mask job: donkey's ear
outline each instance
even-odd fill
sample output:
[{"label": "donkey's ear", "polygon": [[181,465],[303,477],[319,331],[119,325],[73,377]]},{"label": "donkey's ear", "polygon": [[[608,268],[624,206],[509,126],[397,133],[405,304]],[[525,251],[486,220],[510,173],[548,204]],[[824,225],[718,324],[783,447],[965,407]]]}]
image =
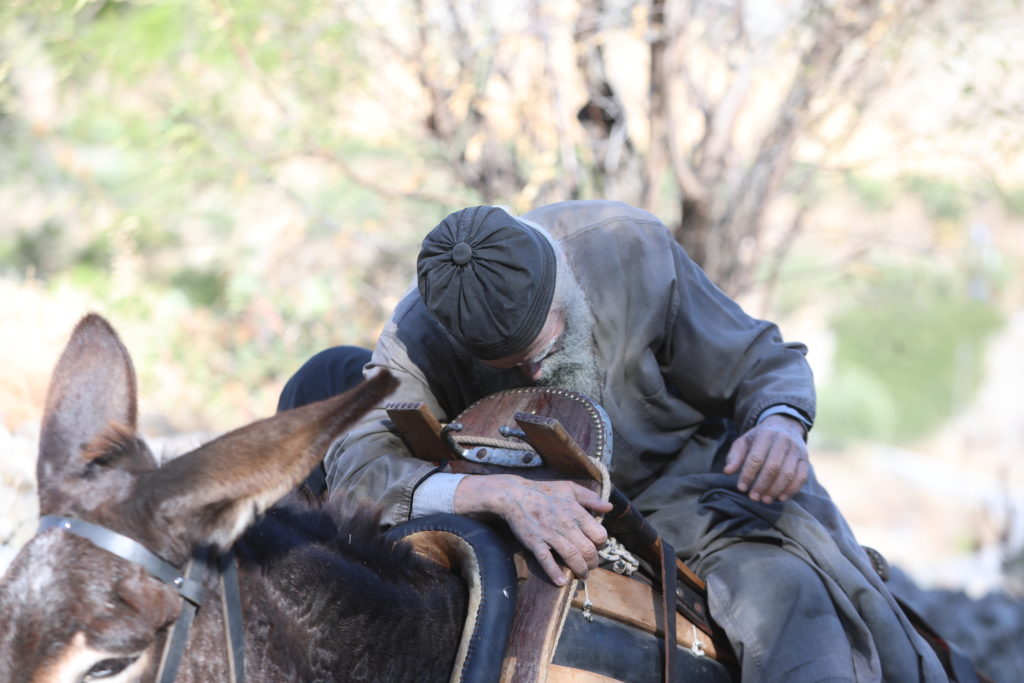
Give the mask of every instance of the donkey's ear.
[{"label": "donkey's ear", "polygon": [[278,414],[229,433],[143,476],[138,485],[163,524],[168,524],[171,538],[186,539],[193,544],[212,544],[228,548],[263,510],[276,502],[299,483],[322,458],[329,444],[362,415],[379,404],[399,383],[386,371],[380,371],[376,376],[342,395]]},{"label": "donkey's ear", "polygon": [[135,373],[129,354],[108,322],[98,315],[90,313],[77,324],[50,380],[41,430],[37,475],[41,514],[48,514],[58,505],[58,485],[69,473],[81,471],[86,463],[84,448],[112,425],[135,432],[137,408]]}]

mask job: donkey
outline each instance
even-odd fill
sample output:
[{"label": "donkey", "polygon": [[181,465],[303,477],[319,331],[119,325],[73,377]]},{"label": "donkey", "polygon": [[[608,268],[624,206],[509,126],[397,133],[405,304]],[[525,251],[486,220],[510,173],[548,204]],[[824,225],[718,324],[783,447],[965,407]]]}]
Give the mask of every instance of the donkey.
[{"label": "donkey", "polygon": [[[154,681],[167,657],[165,645],[175,640],[172,627],[199,593],[192,574],[161,581],[152,567],[124,559],[124,548],[174,572],[192,560],[197,567],[204,552],[234,548],[244,632],[236,634],[234,652],[223,634],[233,626],[215,598],[223,589],[214,575],[201,580],[205,598],[179,655],[178,681],[223,681],[242,674],[250,681],[445,680],[452,669],[466,608],[466,589],[462,579],[401,544],[384,540],[373,509],[355,505],[315,506],[293,491],[337,435],[391,391],[396,381],[383,374],[343,395],[271,417],[227,434],[160,467],[136,431],[136,380],[131,358],[109,323],[92,313],[78,323],[51,379],[43,418],[37,469],[42,530],[19,552],[0,584],[0,681]],[[238,660],[245,661],[241,672],[231,668]]]}]

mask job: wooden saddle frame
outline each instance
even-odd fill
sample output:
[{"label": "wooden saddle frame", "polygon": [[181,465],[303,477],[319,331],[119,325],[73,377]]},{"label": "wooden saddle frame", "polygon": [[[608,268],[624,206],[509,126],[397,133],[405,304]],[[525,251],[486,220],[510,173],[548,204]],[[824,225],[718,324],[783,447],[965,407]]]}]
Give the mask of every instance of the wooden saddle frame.
[{"label": "wooden saddle frame", "polygon": [[467,474],[513,473],[531,479],[569,479],[612,501],[614,508],[602,521],[613,536],[652,570],[657,587],[604,569],[594,570],[584,586],[565,568],[566,585],[554,586],[529,553],[520,548],[514,555],[519,583],[517,604],[504,662],[501,681],[600,681],[608,678],[551,663],[570,608],[574,607],[636,628],[662,638],[662,680],[673,680],[678,646],[700,657],[712,658],[735,671],[735,660],[723,633],[708,617],[704,582],[675,556],[674,552],[610,482],[608,467],[613,447],[611,425],[601,406],[584,394],[556,388],[526,387],[497,392],[472,404],[453,421],[442,425],[423,403],[395,403],[385,406],[390,420],[414,457]]}]

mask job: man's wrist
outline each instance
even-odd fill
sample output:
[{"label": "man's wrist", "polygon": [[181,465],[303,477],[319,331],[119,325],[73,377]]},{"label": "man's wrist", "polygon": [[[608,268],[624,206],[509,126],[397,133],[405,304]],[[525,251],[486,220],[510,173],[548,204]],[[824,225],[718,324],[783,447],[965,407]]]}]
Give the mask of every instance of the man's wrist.
[{"label": "man's wrist", "polygon": [[764,425],[769,425],[789,431],[791,431],[801,439],[805,440],[807,436],[807,428],[804,422],[790,415],[783,413],[775,413],[764,418],[758,423]]},{"label": "man's wrist", "polygon": [[454,495],[459,484],[465,475],[440,472],[431,475],[420,483],[413,495],[411,514],[413,518],[435,513],[454,513]]},{"label": "man's wrist", "polygon": [[787,404],[777,404],[769,407],[760,413],[757,420],[758,425],[762,424],[769,418],[775,416],[784,416],[789,418],[799,424],[802,428],[801,433],[804,440],[811,429],[812,423],[801,411]]}]

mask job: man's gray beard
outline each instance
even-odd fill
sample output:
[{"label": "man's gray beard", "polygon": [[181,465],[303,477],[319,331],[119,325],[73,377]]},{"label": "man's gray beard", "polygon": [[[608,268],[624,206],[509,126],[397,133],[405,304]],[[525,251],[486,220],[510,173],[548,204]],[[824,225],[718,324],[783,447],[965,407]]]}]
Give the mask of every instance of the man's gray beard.
[{"label": "man's gray beard", "polygon": [[566,290],[566,301],[561,304],[565,320],[565,327],[558,343],[558,350],[543,361],[541,378],[533,383],[517,368],[497,369],[480,362],[474,364],[474,382],[482,396],[508,389],[529,386],[541,386],[566,389],[582,393],[599,402],[601,398],[601,379],[593,336],[594,326],[592,315],[584,293],[578,283],[574,282]]},{"label": "man's gray beard", "polygon": [[601,380],[593,336],[594,324],[590,310],[581,289],[577,286],[564,308],[565,328],[560,340],[558,350],[543,362],[541,378],[535,384],[542,386],[561,388],[582,393],[599,402],[601,398]]}]

